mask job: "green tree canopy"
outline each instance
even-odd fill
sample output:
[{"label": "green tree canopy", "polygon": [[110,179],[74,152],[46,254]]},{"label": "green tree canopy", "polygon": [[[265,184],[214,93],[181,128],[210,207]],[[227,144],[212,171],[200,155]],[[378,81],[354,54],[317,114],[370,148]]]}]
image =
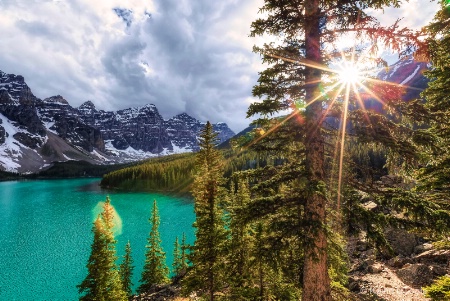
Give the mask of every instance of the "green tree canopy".
[{"label": "green tree canopy", "polygon": [[[416,102],[406,105],[401,100],[401,89],[369,80],[364,91],[375,96],[382,102],[388,114],[366,110],[360,96],[352,92],[351,83],[335,84],[329,81],[336,79],[336,72],[330,68],[331,62],[355,61],[368,52],[375,55],[380,44],[389,47],[405,56],[415,51],[418,55],[426,50],[420,41],[419,34],[400,27],[398,20],[392,26],[383,26],[372,16],[367,13],[371,9],[381,9],[390,5],[399,7],[400,1],[377,1],[265,0],[260,10],[263,16],[252,23],[252,36],[269,35],[276,37],[276,42],[266,44],[262,47],[254,47],[268,66],[261,74],[252,94],[262,100],[251,104],[248,111],[248,116],[258,115],[263,116],[257,122],[263,129],[258,148],[263,150],[283,153],[286,160],[282,166],[269,168],[259,173],[259,195],[248,210],[273,219],[272,229],[280,229],[285,242],[290,240],[299,248],[297,260],[302,290],[302,301],[331,300],[330,283],[328,272],[328,248],[327,229],[330,221],[327,217],[328,207],[340,209],[341,197],[346,205],[349,193],[357,196],[357,206],[351,208],[362,208],[363,195],[372,194],[380,206],[403,212],[412,207],[416,209],[422,204],[417,196],[408,195],[401,189],[384,190],[379,197],[381,191],[362,182],[353,176],[356,166],[345,152],[346,131],[351,123],[353,139],[359,144],[381,146],[386,150],[388,163],[398,169],[411,170],[420,158],[418,150],[426,139],[416,139],[418,135],[413,124],[423,110],[422,103]],[[378,212],[374,214],[360,209],[360,214],[367,214],[367,231],[382,244],[383,240],[380,223],[398,225],[401,221]],[[345,49],[339,49],[339,43],[342,38],[350,39],[356,43]],[[288,117],[275,119],[268,117],[289,110]],[[284,222],[286,227],[273,227]],[[369,223],[378,221],[374,227]],[[383,62],[377,58],[374,63]]]},{"label": "green tree canopy", "polygon": [[94,223],[92,230],[94,238],[91,248],[91,253],[87,264],[88,274],[81,284],[77,286],[81,295],[80,300],[85,301],[114,301],[126,301],[127,297],[122,285],[116,263],[117,257],[115,247],[116,241],[112,232],[113,224],[114,209],[110,203],[109,197],[107,197],[103,207],[103,210]]},{"label": "green tree canopy", "polygon": [[129,298],[132,294],[132,285],[133,287],[132,279],[134,267],[133,264],[133,259],[131,253],[132,252],[130,243],[129,240],[125,247],[125,254],[123,255],[122,262],[119,267],[119,272],[123,287]]},{"label": "green tree canopy", "polygon": [[196,220],[194,224],[196,239],[194,245],[190,251],[190,259],[192,266],[184,282],[189,291],[196,291],[210,300],[213,301],[215,297],[214,293],[221,289],[223,284],[224,264],[224,253],[227,236],[225,225],[223,209],[224,196],[223,183],[223,168],[224,164],[222,155],[215,147],[217,143],[217,134],[213,132],[212,125],[208,121],[200,136],[199,143],[200,149],[196,156],[196,168],[192,192],[195,202],[195,208]]},{"label": "green tree canopy", "polygon": [[154,200],[150,219],[151,229],[147,241],[144,267],[142,272],[140,281],[141,283],[138,289],[139,294],[149,291],[155,285],[167,283],[169,279],[168,278],[169,270],[166,264],[166,257],[161,245],[161,241],[159,231],[160,220],[156,200]]}]

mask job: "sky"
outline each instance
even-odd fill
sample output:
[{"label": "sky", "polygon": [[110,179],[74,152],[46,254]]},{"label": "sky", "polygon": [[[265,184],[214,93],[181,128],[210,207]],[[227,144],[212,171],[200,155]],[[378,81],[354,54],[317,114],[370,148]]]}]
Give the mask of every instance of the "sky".
[{"label": "sky", "polygon": [[[184,112],[202,121],[226,122],[236,133],[247,127],[251,120],[245,118],[248,105],[258,99],[252,98],[252,88],[257,82],[259,71],[264,70],[259,56],[251,51],[254,44],[262,45],[262,38],[249,38],[251,22],[256,19],[264,0],[94,0],[0,0],[0,68],[3,72],[22,75],[35,96],[42,99],[60,94],[75,108],[90,99],[98,109],[117,110],[151,103],[156,105],[161,115],[166,119]],[[399,9],[390,8],[377,12],[381,22],[391,22],[396,18],[403,18],[401,25],[417,28],[431,20],[437,8],[436,3],[425,0],[411,0]]]}]

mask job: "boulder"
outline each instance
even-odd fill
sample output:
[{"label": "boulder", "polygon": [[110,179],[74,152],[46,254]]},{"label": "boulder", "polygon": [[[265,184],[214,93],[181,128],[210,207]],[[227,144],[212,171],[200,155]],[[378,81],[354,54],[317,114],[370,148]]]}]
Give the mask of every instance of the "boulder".
[{"label": "boulder", "polygon": [[396,272],[397,275],[404,283],[414,287],[421,287],[426,286],[431,284],[435,276],[435,274],[429,266],[424,264],[417,263],[415,264],[407,264],[401,269]]},{"label": "boulder", "polygon": [[381,273],[383,271],[383,267],[380,263],[376,263],[374,264],[369,266],[368,268],[368,272],[374,274]]},{"label": "boulder", "polygon": [[415,257],[416,262],[427,264],[440,264],[448,266],[450,261],[450,250],[430,250],[424,252],[420,254]]},{"label": "boulder", "polygon": [[405,230],[401,229],[390,229],[386,231],[386,237],[392,248],[395,253],[396,254],[404,256],[409,256],[413,254],[416,246],[418,245],[418,239],[415,234],[410,233]]},{"label": "boulder", "polygon": [[387,264],[395,268],[401,268],[406,264],[412,264],[413,262],[414,261],[410,258],[400,255],[398,256],[397,256],[388,260]]},{"label": "boulder", "polygon": [[414,253],[416,254],[420,254],[426,251],[432,250],[433,249],[433,245],[430,243],[424,243],[419,245],[414,248]]}]

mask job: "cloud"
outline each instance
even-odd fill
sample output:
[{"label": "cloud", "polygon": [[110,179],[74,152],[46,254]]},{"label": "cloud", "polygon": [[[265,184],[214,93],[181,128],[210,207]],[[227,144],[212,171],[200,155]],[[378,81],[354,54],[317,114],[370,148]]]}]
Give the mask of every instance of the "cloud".
[{"label": "cloud", "polygon": [[128,9],[118,8],[113,8],[113,10],[117,15],[120,18],[126,23],[127,27],[130,27],[133,20],[133,11]]},{"label": "cloud", "polygon": [[[0,48],[0,70],[23,75],[36,96],[43,98],[59,94],[63,96],[75,107],[87,100],[92,100],[99,109],[116,110],[153,102],[165,118],[185,112],[201,120],[225,121],[236,131],[243,129],[249,122],[245,117],[249,103],[254,100],[251,91],[257,80],[261,68],[260,58],[252,52],[252,44],[261,44],[261,40],[249,38],[251,22],[257,18],[258,9],[262,6],[264,0],[224,0],[220,1],[202,0],[96,0],[0,0],[2,15],[0,22]],[[411,0],[402,10],[406,20],[412,24],[427,19],[434,9],[428,6],[424,9],[417,7],[425,0]],[[423,11],[423,18],[410,12]],[[393,17],[386,12],[381,18]],[[414,15],[415,19],[408,17]]]},{"label": "cloud", "polygon": [[[158,87],[165,87],[155,92],[158,98],[167,99],[179,106],[183,106],[183,111],[203,120],[208,119],[214,122],[222,120],[234,126],[234,130],[240,130],[250,122],[244,118],[248,105],[248,99],[251,95],[251,90],[257,79],[257,72],[254,67],[259,58],[251,52],[252,44],[242,43],[243,40],[250,40],[248,36],[251,22],[254,18],[247,15],[255,15],[258,1],[249,1],[245,4],[235,1],[210,1],[206,0],[190,1],[159,0],[155,2],[155,10],[150,21],[142,28],[149,44],[145,51],[146,61],[152,70],[158,70],[153,80]],[[172,104],[168,103],[163,105],[169,108]],[[171,95],[174,90],[178,91],[175,95]]]},{"label": "cloud", "polygon": [[438,4],[436,1],[414,0],[410,0],[410,1],[403,3],[400,8],[390,7],[386,8],[382,10],[370,10],[378,20],[383,24],[389,25],[393,23],[395,20],[400,19],[400,26],[405,27],[416,30],[420,30],[426,24],[431,21],[434,15],[438,9]]}]

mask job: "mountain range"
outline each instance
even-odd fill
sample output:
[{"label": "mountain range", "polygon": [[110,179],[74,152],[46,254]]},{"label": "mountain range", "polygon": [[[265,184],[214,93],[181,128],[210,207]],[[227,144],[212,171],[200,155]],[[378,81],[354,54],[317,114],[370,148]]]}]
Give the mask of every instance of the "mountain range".
[{"label": "mountain range", "polygon": [[[92,101],[87,101],[77,108],[72,106],[60,95],[42,99],[35,97],[22,76],[0,72],[0,170],[24,173],[33,173],[49,167],[52,163],[71,160],[81,160],[96,164],[127,162],[146,158],[174,153],[191,152],[198,149],[197,136],[205,124],[183,112],[165,121],[156,107],[152,104],[115,111],[97,110]],[[217,134],[221,143],[235,135],[226,123],[217,123],[212,125]]]},{"label": "mountain range", "polygon": [[[49,167],[55,162],[74,160],[81,160],[96,164],[128,162],[156,156],[193,151],[198,149],[197,137],[205,123],[183,113],[166,120],[160,115],[156,106],[152,104],[115,111],[98,110],[92,101],[87,101],[77,108],[72,106],[60,95],[47,98],[42,100],[34,96],[22,76],[0,72],[0,170],[28,173],[34,173]],[[421,91],[427,87],[428,79],[422,75],[431,66],[427,63],[414,61],[411,57],[396,63],[378,74],[379,79],[403,85],[405,88],[404,101],[418,97]],[[220,142],[224,142],[234,136],[234,132],[224,123],[213,124],[214,129],[219,135]],[[367,99],[366,108],[381,110],[381,103],[372,99]]]}]

